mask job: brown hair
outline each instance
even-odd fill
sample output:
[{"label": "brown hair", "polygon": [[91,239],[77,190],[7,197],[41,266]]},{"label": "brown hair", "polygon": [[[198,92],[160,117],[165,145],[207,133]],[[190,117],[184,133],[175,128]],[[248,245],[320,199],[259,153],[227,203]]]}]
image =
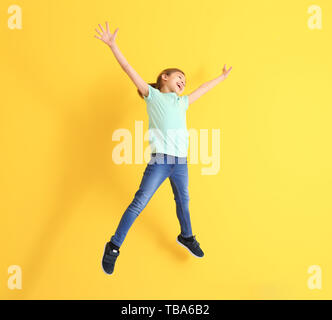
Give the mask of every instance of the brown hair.
[{"label": "brown hair", "polygon": [[[162,83],[162,74],[167,74],[168,76],[174,72],[179,72],[183,74],[185,76],[184,72],[181,70],[177,68],[169,68],[165,69],[158,75],[157,80],[155,83],[148,83],[148,84],[157,89],[160,90]],[[143,96],[139,90],[137,88],[137,91],[140,97],[143,98]]]}]

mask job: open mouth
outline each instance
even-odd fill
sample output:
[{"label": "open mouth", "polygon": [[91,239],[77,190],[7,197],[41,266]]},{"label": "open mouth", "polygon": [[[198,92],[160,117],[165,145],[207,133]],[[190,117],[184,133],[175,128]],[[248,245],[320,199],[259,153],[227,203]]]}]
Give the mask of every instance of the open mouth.
[{"label": "open mouth", "polygon": [[181,91],[182,88],[180,84],[177,84],[177,85]]}]

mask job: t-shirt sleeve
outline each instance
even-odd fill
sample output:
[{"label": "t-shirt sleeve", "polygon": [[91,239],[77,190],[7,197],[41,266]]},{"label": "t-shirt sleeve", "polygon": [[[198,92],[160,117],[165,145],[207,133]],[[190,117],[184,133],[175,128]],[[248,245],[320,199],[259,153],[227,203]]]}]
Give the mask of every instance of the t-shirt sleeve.
[{"label": "t-shirt sleeve", "polygon": [[153,100],[154,96],[155,97],[157,89],[153,87],[149,84],[148,83],[149,92],[147,97],[143,95],[144,100],[147,101]]},{"label": "t-shirt sleeve", "polygon": [[189,105],[189,99],[188,95],[185,95],[181,97],[182,103],[186,111],[188,109]]}]

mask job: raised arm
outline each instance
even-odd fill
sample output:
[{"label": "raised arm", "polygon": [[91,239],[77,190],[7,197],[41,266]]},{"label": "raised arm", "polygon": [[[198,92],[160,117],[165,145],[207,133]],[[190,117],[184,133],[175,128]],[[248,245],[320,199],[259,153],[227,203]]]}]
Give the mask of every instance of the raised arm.
[{"label": "raised arm", "polygon": [[100,36],[95,35],[95,37],[99,39],[109,46],[118,62],[122,68],[133,82],[137,88],[144,96],[148,96],[148,85],[140,76],[130,65],[120,51],[115,41],[116,36],[119,28],[117,28],[113,34],[110,33],[109,28],[108,22],[106,22],[106,32],[103,28],[99,23],[99,26],[102,32],[100,32],[96,27],[96,31]]},{"label": "raised arm", "polygon": [[189,104],[193,103],[196,100],[204,94],[210,90],[219,83],[226,79],[232,68],[231,66],[228,71],[227,69],[226,71],[226,65],[224,65],[223,72],[220,76],[203,84],[197,89],[188,95],[189,100]]}]

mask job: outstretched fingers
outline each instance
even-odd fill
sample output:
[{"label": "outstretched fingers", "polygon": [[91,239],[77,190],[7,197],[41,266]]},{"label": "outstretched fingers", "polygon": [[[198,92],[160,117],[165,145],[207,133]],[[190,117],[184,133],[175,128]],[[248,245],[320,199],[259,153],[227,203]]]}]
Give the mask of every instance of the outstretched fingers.
[{"label": "outstretched fingers", "polygon": [[223,72],[224,74],[228,74],[232,69],[232,65],[227,71],[226,65],[226,63],[223,68]]},{"label": "outstretched fingers", "polygon": [[103,33],[105,33],[105,30],[103,28],[100,24],[98,24]]},{"label": "outstretched fingers", "polygon": [[95,29],[97,33],[101,36],[102,36],[102,35],[98,29],[97,28]]}]

